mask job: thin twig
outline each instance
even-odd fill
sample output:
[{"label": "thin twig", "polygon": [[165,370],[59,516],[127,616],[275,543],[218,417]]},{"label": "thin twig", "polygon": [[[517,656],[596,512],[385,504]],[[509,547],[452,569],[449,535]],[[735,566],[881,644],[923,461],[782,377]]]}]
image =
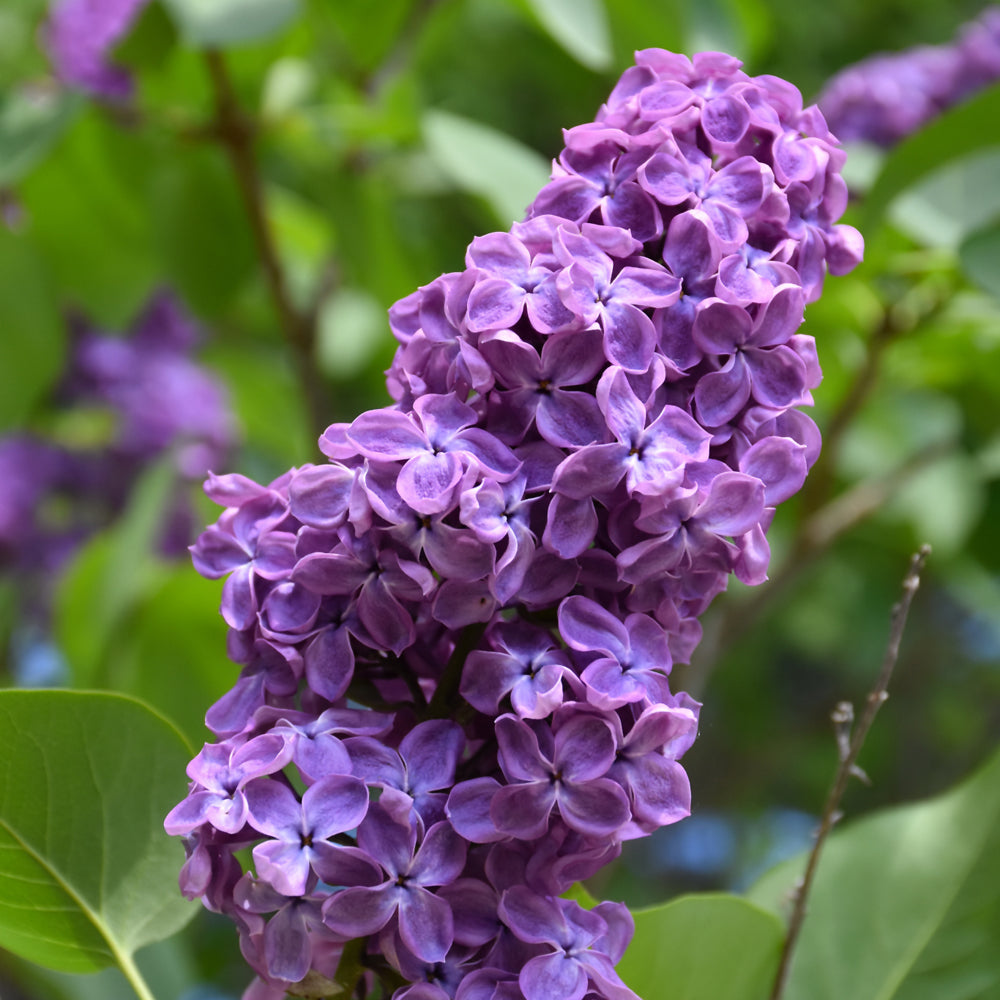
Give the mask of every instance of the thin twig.
[{"label": "thin twig", "polygon": [[888,688],[898,657],[899,649],[911,603],[920,583],[920,575],[930,552],[929,545],[924,545],[912,557],[903,585],[903,594],[892,610],[890,635],[877,682],[867,697],[862,713],[848,741],[845,730],[853,711],[848,712],[843,703],[837,706],[833,715],[837,733],[839,765],[822,811],[821,820],[813,847],[809,855],[805,872],[794,893],[793,909],[770,999],[780,1000],[786,984],[795,947],[806,915],[808,898],[825,841],[840,815],[840,804],[851,777],[859,774],[857,759],[879,709],[888,697]]},{"label": "thin twig", "polygon": [[211,132],[226,151],[244,204],[270,297],[283,335],[290,346],[304,393],[310,424],[318,435],[325,429],[326,394],[314,359],[316,334],[315,315],[299,311],[292,300],[272,229],[266,213],[263,184],[254,150],[255,128],[242,111],[223,54],[217,50],[206,50],[205,60],[212,87],[215,106]]}]

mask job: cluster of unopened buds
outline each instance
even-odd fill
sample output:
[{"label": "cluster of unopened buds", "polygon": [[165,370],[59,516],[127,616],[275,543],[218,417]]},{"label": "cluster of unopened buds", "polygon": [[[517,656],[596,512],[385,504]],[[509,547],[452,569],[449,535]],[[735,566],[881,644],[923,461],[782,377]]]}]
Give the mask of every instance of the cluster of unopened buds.
[{"label": "cluster of unopened buds", "polygon": [[821,378],[812,338],[796,332],[827,271],[844,274],[861,259],[861,237],[836,221],[847,204],[839,151],[819,112],[779,78],[746,76],[735,58],[712,52],[688,58],[652,48],[638,54],[593,122],[569,130],[552,176],[521,223],[471,242],[464,271],[443,275],[392,307],[389,320],[400,345],[387,378],[394,404],[328,428],[319,443],[329,462],[294,469],[265,487],[235,474],[210,478],[206,492],[226,510],[191,549],[199,572],[225,581],[221,606],[240,679],[206,715],[216,737],[189,765],[190,793],[167,817],[167,831],[187,838],[182,891],[233,918],[256,979],[247,997],[367,988],[378,978],[397,1000],[623,1000],[634,996],[614,971],[633,930],[626,906],[608,901],[588,910],[563,894],[619,855],[622,844],[687,816],[691,792],[679,759],[696,737],[699,704],[668,687],[671,664],[686,661],[700,638],[699,617],[733,574],[750,585],[764,580],[770,551],[765,536],[776,505],[799,489],[820,445],[815,424],[799,410]]}]

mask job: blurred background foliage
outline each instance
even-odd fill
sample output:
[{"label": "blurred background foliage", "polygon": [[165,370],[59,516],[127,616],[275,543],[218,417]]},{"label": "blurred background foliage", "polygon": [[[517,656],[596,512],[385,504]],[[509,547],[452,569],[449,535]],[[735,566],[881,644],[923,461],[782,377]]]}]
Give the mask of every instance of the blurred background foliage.
[{"label": "blurred background foliage", "polygon": [[[123,331],[157,290],[170,287],[204,328],[198,357],[226,385],[241,437],[227,468],[266,482],[291,466],[321,459],[314,442],[323,425],[387,403],[382,373],[394,348],[385,318],[387,306],[444,271],[459,270],[472,236],[509,226],[543,183],[565,127],[589,120],[637,48],[722,49],[743,58],[747,72],[783,75],[812,99],[832,72],[875,51],[945,41],[982,7],[978,0],[848,0],[405,0],[284,0],[258,4],[164,0],[149,5],[114,57],[135,74],[134,99],[102,105],[57,84],[38,39],[46,5],[34,0],[7,0],[0,13],[0,432],[40,434],[73,448],[98,444],[111,425],[60,410],[58,385],[71,348],[67,317],[84,316],[101,331]],[[705,617],[706,637],[691,666],[676,669],[677,682],[705,702],[699,739],[685,760],[694,788],[693,818],[628,847],[620,864],[591,889],[641,905],[693,888],[743,888],[768,865],[807,843],[837,759],[829,712],[839,699],[860,702],[875,676],[908,554],[924,540],[935,547],[891,695],[861,758],[872,785],[854,785],[845,804],[851,815],[941,791],[982,761],[1000,729],[1000,324],[1000,130],[986,108],[972,141],[943,138],[899,167],[897,154],[858,149],[847,168],[856,200],[848,219],[866,233],[867,261],[848,277],[828,280],[823,299],[808,308],[804,332],[816,337],[825,374],[813,414],[827,443],[804,494],[781,508],[771,532],[773,580],[755,591],[735,585]],[[153,462],[111,518],[61,568],[44,621],[26,626],[24,575],[7,573],[0,584],[0,640],[3,684],[55,682],[133,692],[157,706],[200,746],[204,711],[235,679],[217,609],[219,588],[159,551],[157,531],[176,484]],[[202,915],[184,934],[145,953],[160,1000],[237,996],[245,979],[229,924]],[[0,956],[3,997],[112,997],[123,987],[109,974],[69,982]],[[875,181],[888,212],[866,212],[865,192]],[[217,511],[190,486],[200,525]],[[243,142],[255,173],[243,178],[233,142]]]}]

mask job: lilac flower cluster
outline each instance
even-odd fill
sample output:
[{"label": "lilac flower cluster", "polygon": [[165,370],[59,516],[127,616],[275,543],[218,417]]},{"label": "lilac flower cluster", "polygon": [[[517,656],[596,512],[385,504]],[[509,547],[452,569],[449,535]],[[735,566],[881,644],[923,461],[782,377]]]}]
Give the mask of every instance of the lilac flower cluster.
[{"label": "lilac flower cluster", "polygon": [[194,533],[188,496],[190,485],[231,453],[237,436],[224,389],[190,354],[199,336],[195,325],[172,296],[163,292],[152,297],[126,337],[105,335],[80,320],[71,323],[71,345],[67,368],[52,402],[57,424],[68,432],[45,435],[21,433],[0,438],[0,570],[15,571],[36,608],[26,617],[43,620],[52,578],[80,543],[95,531],[107,526],[126,504],[138,477],[169,449],[183,487],[169,509],[160,543],[163,552],[176,557],[185,550]]},{"label": "lilac flower cluster", "polygon": [[[182,890],[232,917],[257,980],[247,997],[275,997],[306,976],[330,978],[352,965],[400,985],[395,1000],[625,1000],[634,996],[613,971],[631,935],[631,917],[620,903],[586,910],[562,894],[618,855],[622,844],[687,816],[691,792],[679,759],[696,736],[699,704],[669,689],[670,665],[687,659],[700,636],[699,617],[732,574],[751,585],[766,578],[768,527],[776,505],[799,489],[820,445],[815,425],[798,410],[820,378],[813,340],[798,333],[805,304],[819,294],[825,271],[844,273],[861,257],[857,231],[834,223],[847,202],[839,151],[816,108],[803,108],[796,88],[773,77],[748,78],[737,60],[714,52],[686,58],[656,49],[639,52],[593,123],[570,129],[553,174],[521,224],[472,240],[464,271],[442,275],[389,310],[399,347],[387,379],[395,404],[329,427],[318,443],[329,462],[293,469],[265,487],[237,475],[210,477],[206,492],[226,510],[191,549],[197,569],[224,582],[221,609],[241,678],[205,717],[217,738],[189,764],[190,792],[165,820],[168,832],[187,837]],[[254,864],[245,872],[236,855],[246,849]]]},{"label": "lilac flower cluster", "polygon": [[936,46],[920,46],[897,53],[876,55],[843,69],[829,81],[817,101],[832,129],[841,140],[863,140],[885,147],[890,147],[918,130],[943,111],[1000,79],[1000,6],[988,7],[976,20],[961,27],[953,43]]},{"label": "lilac flower cluster", "polygon": [[132,79],[128,71],[110,61],[111,51],[126,35],[149,0],[60,0],[53,7],[43,31],[43,41],[56,74],[65,85],[108,101],[120,101],[130,97],[132,90]]}]

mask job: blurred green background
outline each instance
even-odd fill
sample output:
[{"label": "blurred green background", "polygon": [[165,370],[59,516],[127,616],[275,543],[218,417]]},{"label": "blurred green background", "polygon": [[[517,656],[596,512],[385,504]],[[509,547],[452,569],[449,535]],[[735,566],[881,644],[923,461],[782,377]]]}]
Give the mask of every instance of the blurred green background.
[{"label": "blurred green background", "polygon": [[[104,106],[56,86],[39,42],[44,3],[7,0],[0,8],[0,333],[0,432],[26,429],[70,441],[80,426],[59,413],[53,393],[66,354],[66,316],[77,311],[108,331],[122,331],[156,288],[171,286],[206,328],[200,358],[228,387],[243,441],[229,468],[265,482],[291,466],[321,459],[314,440],[323,425],[387,403],[382,374],[394,350],[384,312],[394,301],[462,263],[473,236],[509,226],[541,187],[565,127],[590,120],[637,48],[722,49],[743,58],[747,72],[785,76],[811,100],[832,72],[875,51],[946,41],[983,6],[978,2],[762,0],[403,0],[276,3],[277,26],[243,42],[198,20],[199,3],[180,0],[149,6],[115,57],[136,74],[135,101],[125,106]],[[873,232],[863,229],[863,196],[850,218],[868,237],[867,261],[849,277],[830,279],[801,331],[816,337],[825,374],[813,414],[829,443],[804,494],[779,510],[770,538],[774,554],[771,583],[753,591],[734,585],[705,618],[706,638],[693,663],[674,676],[704,703],[700,737],[685,759],[694,790],[694,817],[626,848],[622,862],[591,888],[642,905],[691,888],[741,888],[768,864],[807,843],[837,759],[829,712],[840,699],[860,703],[875,678],[909,554],[923,541],[934,547],[890,695],[861,759],[872,785],[854,784],[845,803],[849,815],[938,792],[980,763],[1000,731],[1000,308],[996,281],[968,251],[968,237],[1000,219],[1000,128],[971,153],[906,188]],[[156,555],[151,525],[163,500],[153,484],[78,552],[57,585],[49,645],[71,685],[129,690],[158,706],[201,745],[203,710],[235,681],[217,608],[219,587]],[[252,121],[263,203],[292,306],[316,333],[306,355],[291,348],[262,271],[260,249],[225,150],[210,128],[218,100],[199,40],[218,40],[241,111]],[[163,1000],[237,996],[245,980],[230,925],[203,917],[177,939],[149,952]],[[111,978],[47,979],[0,953],[0,990],[4,998],[115,996]],[[20,676],[22,582],[10,575],[0,583],[0,633],[6,685]],[[862,196],[880,161],[869,149],[850,162],[853,189]],[[201,520],[214,520],[215,508],[199,498]]]}]

